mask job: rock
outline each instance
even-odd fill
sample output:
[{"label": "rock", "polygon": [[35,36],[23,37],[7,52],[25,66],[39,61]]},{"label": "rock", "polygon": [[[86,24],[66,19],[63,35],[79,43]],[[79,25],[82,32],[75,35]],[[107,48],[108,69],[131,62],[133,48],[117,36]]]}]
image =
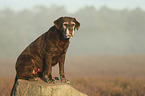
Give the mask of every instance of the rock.
[{"label": "rock", "polygon": [[60,82],[61,81],[58,81],[54,84],[50,84],[43,81],[39,78],[38,81],[31,81],[19,79],[18,80],[15,87],[13,94],[13,96],[88,96],[78,91],[68,84]]}]

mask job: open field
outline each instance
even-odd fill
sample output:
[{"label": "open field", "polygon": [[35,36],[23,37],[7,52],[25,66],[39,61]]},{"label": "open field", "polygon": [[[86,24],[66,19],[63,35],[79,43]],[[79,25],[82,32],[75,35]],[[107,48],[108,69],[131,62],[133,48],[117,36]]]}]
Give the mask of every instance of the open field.
[{"label": "open field", "polygon": [[[119,78],[108,78],[104,77],[100,78],[83,78],[79,77],[77,78],[73,77],[69,80],[71,81],[71,85],[75,88],[84,93],[89,95],[90,96],[145,96],[145,79],[136,79],[117,77]],[[0,96],[9,96],[12,86],[13,82],[13,79],[7,78],[3,78],[5,79],[0,78]]]},{"label": "open field", "polygon": [[[65,68],[66,77],[71,81],[71,85],[80,91],[89,95],[90,96],[145,96],[145,56],[100,56],[78,57],[69,57],[69,55],[66,59],[66,63]],[[15,72],[14,68],[15,60],[0,60],[0,96],[9,96],[10,91],[12,87],[14,81],[13,81],[15,76]],[[55,66],[53,72],[54,76],[58,76],[58,66]]]}]

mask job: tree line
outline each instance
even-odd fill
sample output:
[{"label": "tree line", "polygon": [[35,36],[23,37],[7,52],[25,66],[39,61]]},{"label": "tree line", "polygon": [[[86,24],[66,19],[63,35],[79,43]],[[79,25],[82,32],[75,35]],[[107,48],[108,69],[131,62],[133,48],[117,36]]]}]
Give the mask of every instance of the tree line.
[{"label": "tree line", "polygon": [[43,33],[47,31],[52,25],[53,27],[53,21],[62,16],[72,16],[77,18],[81,24],[80,30],[75,32],[76,35],[72,38],[69,53],[79,55],[79,54],[83,55],[94,54],[92,55],[103,54],[145,54],[145,37],[144,39],[145,33],[145,11],[140,8],[138,8],[131,10],[126,9],[120,10],[111,9],[105,6],[101,7],[100,9],[96,9],[92,6],[87,6],[84,8],[78,10],[77,12],[73,13],[67,12],[65,8],[63,6],[59,7],[54,5],[48,8],[44,6],[37,6],[31,10],[24,10],[17,12],[14,11],[9,8],[1,10],[0,11],[0,57],[17,57],[27,45],[28,45],[35,39]]}]

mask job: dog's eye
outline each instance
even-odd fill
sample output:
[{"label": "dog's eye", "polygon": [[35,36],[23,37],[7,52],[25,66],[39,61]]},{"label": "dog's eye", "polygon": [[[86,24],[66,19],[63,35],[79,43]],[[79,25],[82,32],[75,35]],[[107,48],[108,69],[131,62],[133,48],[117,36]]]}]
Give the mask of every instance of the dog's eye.
[{"label": "dog's eye", "polygon": [[70,24],[73,26],[75,26],[75,24]]},{"label": "dog's eye", "polygon": [[62,24],[65,26],[67,26],[67,24]]}]

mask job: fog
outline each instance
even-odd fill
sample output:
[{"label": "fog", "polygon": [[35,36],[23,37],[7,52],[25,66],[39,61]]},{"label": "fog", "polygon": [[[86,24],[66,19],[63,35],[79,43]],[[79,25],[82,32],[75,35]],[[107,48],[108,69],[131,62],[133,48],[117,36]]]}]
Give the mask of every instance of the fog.
[{"label": "fog", "polygon": [[126,9],[120,10],[111,9],[105,6],[104,6],[97,10],[97,9],[92,6],[85,6],[87,7],[81,9],[74,13],[69,14],[63,6],[55,6],[57,5],[49,7],[41,6],[34,7],[33,10],[23,10],[19,12],[16,12],[8,8],[4,9],[5,10],[0,10],[0,52],[0,57],[3,58],[17,58],[18,55],[33,41],[42,34],[47,31],[50,27],[54,25],[53,21],[62,16],[70,16],[74,17],[79,21],[81,25],[79,30],[75,31],[75,35],[70,41],[69,51],[68,49],[67,55],[72,56],[77,55],[81,56],[82,55],[87,55],[85,56],[92,55],[144,55],[145,53],[145,43],[144,45],[145,40],[144,35],[145,37],[145,11],[144,11],[140,8],[138,8],[131,10]]},{"label": "fog", "polygon": [[[85,81],[86,82],[80,89],[83,91],[87,92],[89,96],[94,96],[98,95],[98,92],[104,92],[106,96],[106,92],[121,92],[127,96],[134,93],[136,89],[136,94],[143,92],[144,85],[145,77],[145,40],[145,11],[140,7],[132,9],[127,8],[123,9],[113,9],[109,7],[105,6],[98,8],[94,7],[91,5],[80,8],[73,12],[68,11],[66,7],[62,6],[52,5],[48,7],[44,6],[36,6],[31,9],[24,9],[17,11],[10,8],[12,7],[2,9],[0,8],[0,84],[1,82],[0,90],[2,90],[0,94],[7,96],[10,92],[16,72],[15,69],[15,63],[17,58],[22,51],[32,42],[42,34],[47,31],[48,31],[50,27],[54,25],[52,22],[62,16],[71,16],[76,18],[81,24],[80,29],[75,31],[74,38],[70,39],[70,43],[65,62],[65,70],[66,78],[72,82],[78,82],[75,86],[80,86],[81,82]],[[58,65],[53,68],[53,77],[59,76]],[[127,86],[124,92],[124,87],[114,87],[115,84],[122,86],[122,84],[127,85]],[[96,87],[97,83],[101,87]],[[87,79],[82,80],[85,76]],[[89,77],[94,78],[92,81]],[[112,84],[111,88],[108,84]],[[92,87],[93,89],[98,88],[92,91]],[[104,78],[103,80],[98,78]],[[119,77],[120,79],[114,79]],[[135,83],[137,79],[138,83]],[[133,88],[132,85],[136,85]],[[74,78],[78,79],[75,81]],[[115,83],[119,81],[120,83]],[[134,2],[137,0],[133,0]],[[101,81],[101,83],[97,81]],[[133,80],[132,82],[129,80]],[[91,83],[87,83],[88,81]],[[89,90],[87,91],[83,89]],[[16,1],[20,2],[19,0]],[[111,82],[116,82],[112,83]]]}]

